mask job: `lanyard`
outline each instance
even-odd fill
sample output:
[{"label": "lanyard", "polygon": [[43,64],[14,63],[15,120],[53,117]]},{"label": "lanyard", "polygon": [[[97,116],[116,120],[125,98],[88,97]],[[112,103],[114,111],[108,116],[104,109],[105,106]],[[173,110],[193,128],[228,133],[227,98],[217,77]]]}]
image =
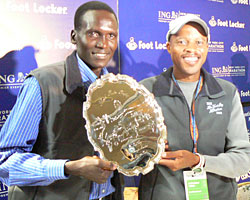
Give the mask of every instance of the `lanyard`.
[{"label": "lanyard", "polygon": [[[193,152],[195,153],[199,152],[197,150],[197,143],[199,136],[199,134],[195,118],[195,101],[198,95],[202,88],[203,84],[203,79],[202,75],[201,75],[198,82],[196,89],[193,95],[193,101],[192,99],[191,109],[189,109],[190,119],[190,131],[191,135],[194,145],[194,147]],[[173,72],[172,74],[172,78],[174,82],[178,89],[182,92],[180,88],[176,79],[175,78]]]}]

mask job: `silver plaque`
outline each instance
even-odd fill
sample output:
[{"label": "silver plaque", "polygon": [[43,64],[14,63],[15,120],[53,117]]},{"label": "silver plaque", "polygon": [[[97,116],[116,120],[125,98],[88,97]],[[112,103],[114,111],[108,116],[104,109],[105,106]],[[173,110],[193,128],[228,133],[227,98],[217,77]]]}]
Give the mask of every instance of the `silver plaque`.
[{"label": "silver plaque", "polygon": [[154,98],[153,94],[148,91],[144,86],[140,84],[133,78],[126,75],[115,75],[111,73],[103,76],[90,85],[87,95],[87,99],[83,106],[83,116],[86,120],[86,126],[88,138],[95,150],[99,152],[102,159],[110,161],[118,165],[118,171],[128,176],[140,175],[139,173],[145,174],[149,172],[154,168],[154,164],[158,162],[161,158],[161,154],[165,149],[165,141],[167,137],[167,132],[161,109]]},{"label": "silver plaque", "polygon": [[237,200],[250,200],[250,182],[248,182],[239,184],[238,185]]}]

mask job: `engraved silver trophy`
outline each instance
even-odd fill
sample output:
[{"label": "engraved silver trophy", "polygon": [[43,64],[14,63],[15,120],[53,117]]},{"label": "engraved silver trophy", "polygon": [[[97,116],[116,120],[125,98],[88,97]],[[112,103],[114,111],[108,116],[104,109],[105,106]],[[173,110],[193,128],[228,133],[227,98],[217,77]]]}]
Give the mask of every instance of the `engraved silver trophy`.
[{"label": "engraved silver trophy", "polygon": [[250,182],[248,182],[239,184],[238,185],[237,200],[250,200]]},{"label": "engraved silver trophy", "polygon": [[87,95],[87,99],[83,106],[83,116],[86,120],[86,127],[89,141],[90,141],[96,151],[100,153],[102,159],[110,161],[118,165],[118,171],[128,176],[140,175],[138,173],[146,174],[154,168],[154,164],[159,162],[162,153],[165,149],[165,141],[167,137],[167,132],[161,109],[154,98],[154,97],[144,86],[140,84],[134,79],[126,75],[115,75],[111,73],[103,76],[90,85]]}]

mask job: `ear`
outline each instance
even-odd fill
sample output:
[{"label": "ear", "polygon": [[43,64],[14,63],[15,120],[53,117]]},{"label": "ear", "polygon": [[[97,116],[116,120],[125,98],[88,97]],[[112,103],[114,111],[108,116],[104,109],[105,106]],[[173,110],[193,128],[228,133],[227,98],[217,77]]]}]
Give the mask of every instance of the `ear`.
[{"label": "ear", "polygon": [[167,42],[166,45],[167,49],[170,54],[171,51],[170,42]]},{"label": "ear", "polygon": [[77,43],[76,40],[77,34],[76,30],[72,30],[71,33],[71,42],[72,44],[76,44]]}]

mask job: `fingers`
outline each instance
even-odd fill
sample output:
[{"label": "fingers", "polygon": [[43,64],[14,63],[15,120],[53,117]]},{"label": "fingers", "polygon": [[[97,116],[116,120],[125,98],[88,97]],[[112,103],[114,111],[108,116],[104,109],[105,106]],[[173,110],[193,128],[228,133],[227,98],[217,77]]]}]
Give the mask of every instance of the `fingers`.
[{"label": "fingers", "polygon": [[111,162],[103,160],[96,156],[86,156],[81,159],[73,161],[69,161],[65,163],[65,174],[69,175],[73,175],[83,177],[92,181],[99,183],[105,183],[111,174],[117,167],[116,165]]},{"label": "fingers", "polygon": [[177,169],[178,161],[177,163],[176,158],[178,154],[175,152],[167,151],[169,152],[163,152],[162,155],[162,159],[157,163],[159,164],[167,167],[174,171],[178,170]]},{"label": "fingers", "polygon": [[84,173],[84,177],[99,184],[105,183],[113,171],[114,170],[116,169],[116,166],[111,162],[100,159],[98,156],[92,156],[94,157],[90,157],[90,162],[89,164],[87,173]]},{"label": "fingers", "polygon": [[117,166],[113,163],[109,161],[105,161],[105,160],[99,158],[99,157],[95,155],[92,157],[98,160],[97,162],[97,166],[101,168],[102,169],[106,170],[113,171],[117,169]]},{"label": "fingers", "polygon": [[177,165],[175,160],[163,159],[162,159],[157,163],[159,164],[169,168],[173,171],[174,171],[178,170]]},{"label": "fingers", "polygon": [[178,155],[179,154],[175,152],[171,152],[170,151],[166,152],[163,152],[162,155],[162,159],[157,163],[159,164],[167,167],[174,171],[178,170],[178,160],[176,160],[176,158]]},{"label": "fingers", "polygon": [[166,151],[168,152],[163,152],[162,154],[162,158],[169,159],[176,159],[177,157],[181,157],[182,155],[180,151]]},{"label": "fingers", "polygon": [[98,156],[94,155],[93,158],[100,159]]},{"label": "fingers", "polygon": [[189,167],[191,167],[197,162],[194,154],[193,153],[186,150],[180,150],[176,151],[171,151],[163,152],[162,154],[162,158],[159,162],[158,164],[163,165],[169,168],[174,171]]},{"label": "fingers", "polygon": [[107,161],[100,159],[99,166],[101,168],[105,170],[113,171],[117,169],[117,166],[113,163],[109,161]]},{"label": "fingers", "polygon": [[159,164],[164,166],[167,167],[173,171],[176,171],[182,169],[182,165],[181,167],[180,164],[178,161],[174,160],[163,159],[159,161]]},{"label": "fingers", "polygon": [[167,166],[168,167],[173,165],[175,161],[173,160],[165,159],[161,159],[158,163],[158,164]]},{"label": "fingers", "polygon": [[163,141],[165,142],[165,151],[168,151],[169,149],[169,145],[167,140]]},{"label": "fingers", "polygon": [[105,183],[112,173],[112,171],[105,170],[103,169],[99,169],[101,170],[97,173],[96,174],[94,181],[98,183],[99,184]]}]

